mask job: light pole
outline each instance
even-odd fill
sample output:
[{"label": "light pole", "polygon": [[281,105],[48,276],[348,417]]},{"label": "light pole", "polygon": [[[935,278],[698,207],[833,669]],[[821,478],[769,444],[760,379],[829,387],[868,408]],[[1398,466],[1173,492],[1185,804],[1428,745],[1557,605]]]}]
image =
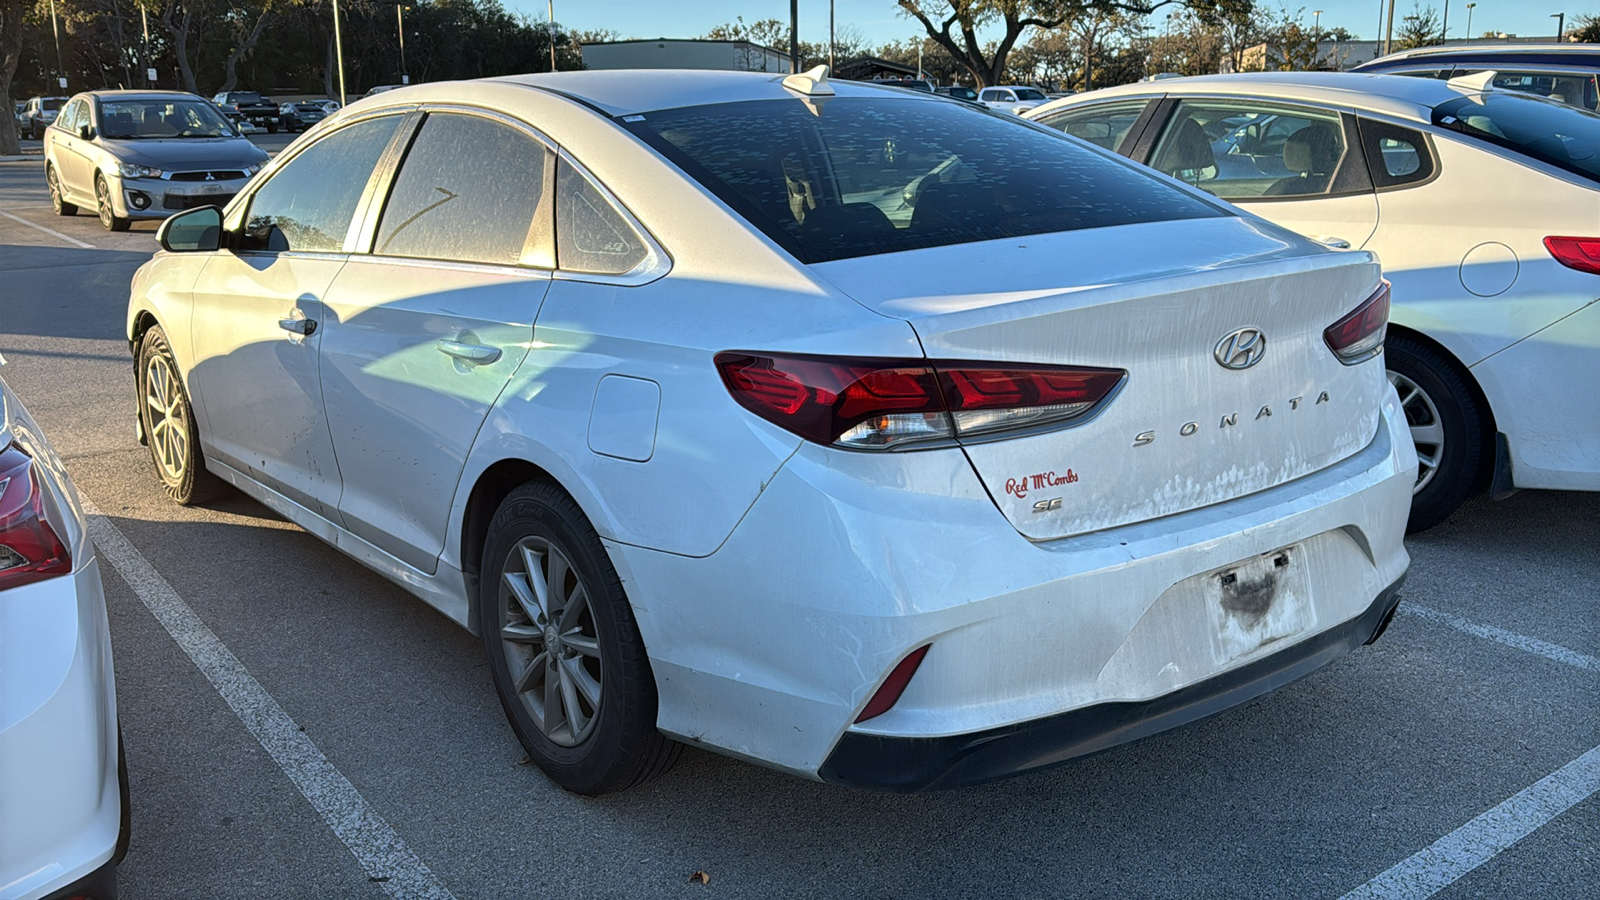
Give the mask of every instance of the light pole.
[{"label": "light pole", "polygon": [[1448,39],[1448,22],[1449,0],[1444,0],[1444,8],[1442,24],[1442,34],[1441,43],[1447,43]]},{"label": "light pole", "polygon": [[835,52],[836,48],[835,27],[835,4],[834,0],[830,0],[829,31],[829,66],[830,74],[835,68]]},{"label": "light pole", "polygon": [[144,68],[144,76],[147,89],[153,87],[150,73],[154,71],[150,63],[148,15],[146,7],[141,3],[140,7],[143,31],[142,63]]},{"label": "light pole", "polygon": [[790,48],[791,74],[800,72],[799,46],[798,37],[798,0],[790,0]]},{"label": "light pole", "polygon": [[1468,16],[1467,29],[1467,37],[1470,41],[1472,37],[1472,28],[1471,26],[1473,10],[1478,3],[1470,2],[1466,4]]},{"label": "light pole", "polygon": [[557,72],[555,45],[553,14],[553,0],[548,0],[547,34],[550,47],[550,53],[551,69],[552,73]]},{"label": "light pole", "polygon": [[54,0],[50,0],[51,19],[58,65],[57,70],[58,84],[61,89],[65,89],[65,73],[61,50],[56,9]]},{"label": "light pole", "polygon": [[332,0],[336,50],[336,59],[338,70],[338,78],[341,107],[348,105],[342,51],[342,38],[338,0]]},{"label": "light pole", "polygon": [[[1564,33],[1564,12],[1552,14],[1549,17],[1558,18],[1558,30],[1556,39],[1557,43],[1561,43]],[[58,49],[58,56],[59,54],[59,47]]]},{"label": "light pole", "polygon": [[1392,48],[1393,21],[1394,17],[1395,0],[1388,0],[1388,7],[1387,26],[1383,42],[1383,52],[1385,56],[1390,53]]},{"label": "light pole", "polygon": [[405,58],[403,15],[404,4],[397,2],[396,7],[400,62],[400,84],[409,84],[408,69]]}]

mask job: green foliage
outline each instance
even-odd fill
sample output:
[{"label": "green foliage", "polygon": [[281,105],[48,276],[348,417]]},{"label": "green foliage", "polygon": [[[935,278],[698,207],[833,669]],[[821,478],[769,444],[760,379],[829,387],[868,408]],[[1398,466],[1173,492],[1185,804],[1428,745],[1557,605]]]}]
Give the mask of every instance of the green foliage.
[{"label": "green foliage", "polygon": [[1395,30],[1394,49],[1398,51],[1439,44],[1443,42],[1441,31],[1441,21],[1438,11],[1431,6],[1424,8],[1414,2],[1412,13],[1403,17]]}]

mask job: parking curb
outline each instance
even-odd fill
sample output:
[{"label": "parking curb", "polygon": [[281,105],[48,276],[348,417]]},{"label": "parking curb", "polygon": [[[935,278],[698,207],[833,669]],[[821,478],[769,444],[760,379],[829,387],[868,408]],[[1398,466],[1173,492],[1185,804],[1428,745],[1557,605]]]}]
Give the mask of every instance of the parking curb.
[{"label": "parking curb", "polygon": [[7,162],[17,162],[34,161],[43,162],[43,155],[18,155],[16,156],[0,156],[0,163]]}]

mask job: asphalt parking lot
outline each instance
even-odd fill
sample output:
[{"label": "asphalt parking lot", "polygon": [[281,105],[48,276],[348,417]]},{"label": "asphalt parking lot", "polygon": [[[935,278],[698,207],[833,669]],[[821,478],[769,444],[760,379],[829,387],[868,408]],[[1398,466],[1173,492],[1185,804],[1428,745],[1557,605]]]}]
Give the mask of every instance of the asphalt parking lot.
[{"label": "asphalt parking lot", "polygon": [[[945,793],[903,797],[838,789],[692,750],[662,779],[625,794],[590,800],[556,790],[525,758],[496,701],[478,641],[423,604],[240,494],[199,510],[168,503],[134,434],[131,362],[122,329],[130,275],[154,250],[154,223],[111,235],[91,216],[53,217],[39,161],[0,164],[0,371],[48,433],[92,509],[112,620],[120,708],[132,781],[134,840],[120,872],[124,898],[251,897],[932,897],[1000,896],[1595,897],[1600,864],[1600,495],[1524,491],[1501,503],[1480,502],[1407,544],[1414,559],[1400,614],[1380,642],[1262,700],[1190,726],[1042,773]],[[257,142],[277,150],[288,137],[260,135]]]}]

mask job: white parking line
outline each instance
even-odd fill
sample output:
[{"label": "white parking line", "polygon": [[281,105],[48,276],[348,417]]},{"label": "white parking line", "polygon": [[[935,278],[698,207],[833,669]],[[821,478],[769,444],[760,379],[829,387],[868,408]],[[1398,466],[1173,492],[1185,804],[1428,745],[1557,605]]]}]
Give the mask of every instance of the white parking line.
[{"label": "white parking line", "polygon": [[1400,605],[1399,610],[1403,613],[1443,624],[1469,634],[1582,669],[1600,672],[1600,659],[1574,651],[1562,646],[1498,628],[1469,621],[1456,616],[1408,601]]},{"label": "white parking line", "polygon": [[82,503],[89,520],[89,532],[100,556],[111,564],[210,682],[243,723],[357,859],[363,869],[393,897],[453,900],[453,896],[302,730],[110,520],[85,498]]},{"label": "white parking line", "polygon": [[84,249],[96,249],[93,245],[81,241],[59,232],[4,211],[0,211],[0,216],[37,230],[68,243]]},{"label": "white parking line", "polygon": [[1423,850],[1392,867],[1344,896],[1341,900],[1421,900],[1437,893],[1562,813],[1600,791],[1600,747],[1595,747],[1555,772],[1470,821]]}]

